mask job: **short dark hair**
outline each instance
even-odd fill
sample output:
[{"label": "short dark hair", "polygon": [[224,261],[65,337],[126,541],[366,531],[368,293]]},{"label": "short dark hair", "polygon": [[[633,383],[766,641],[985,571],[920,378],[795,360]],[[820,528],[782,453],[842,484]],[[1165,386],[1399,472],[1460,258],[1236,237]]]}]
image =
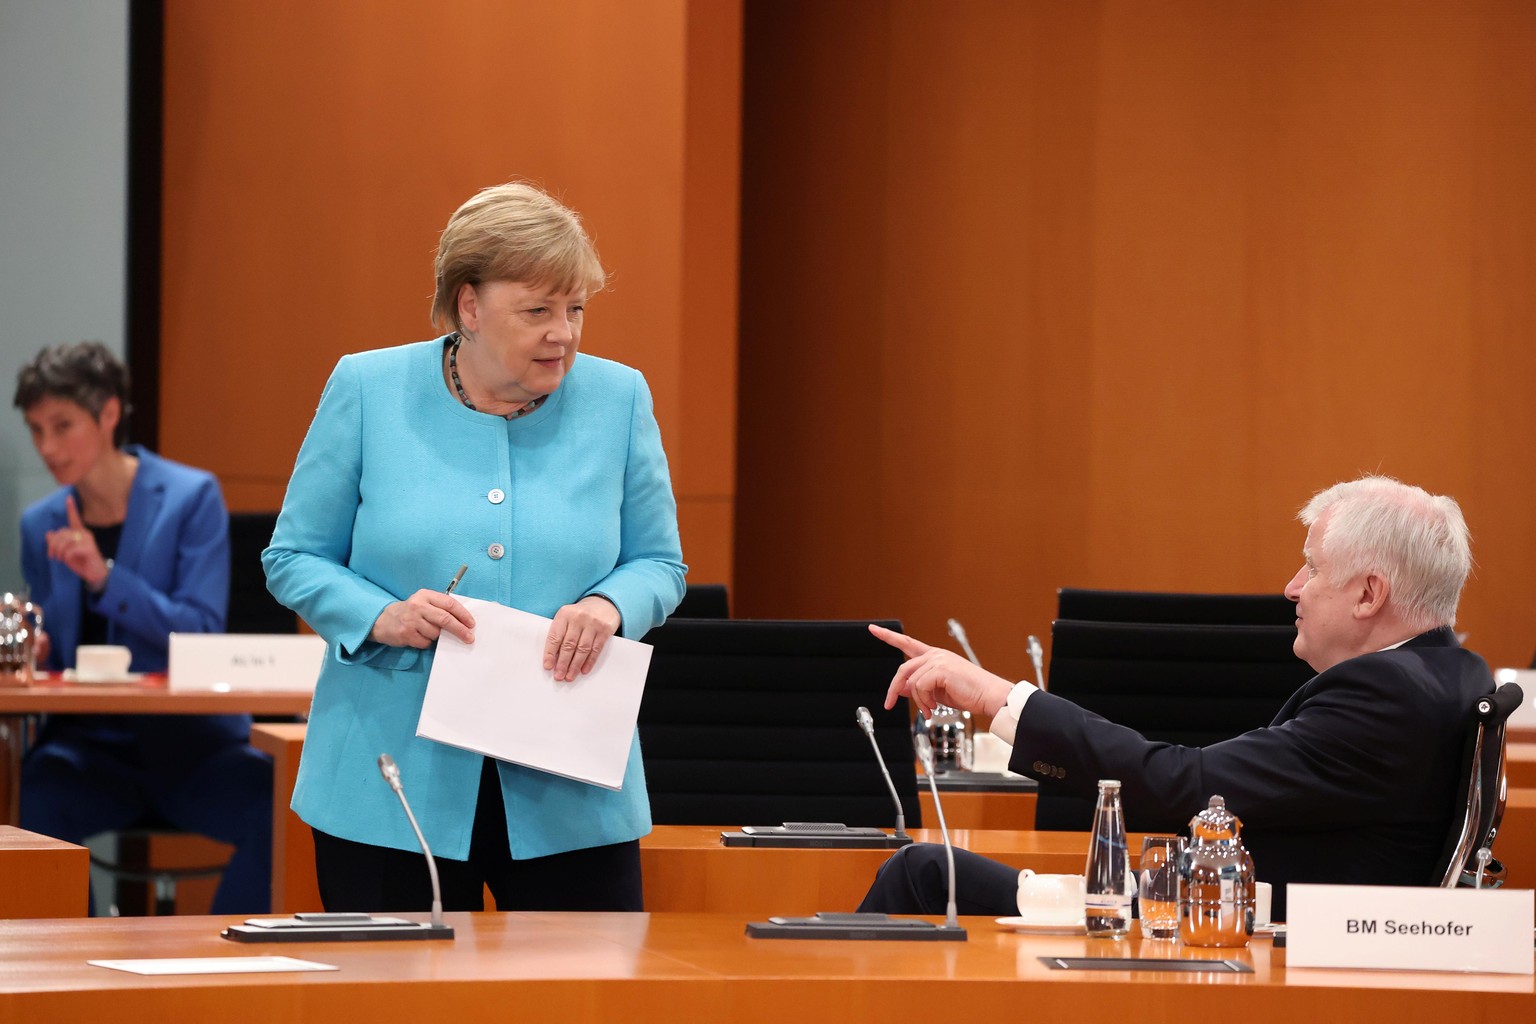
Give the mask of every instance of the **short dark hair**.
[{"label": "short dark hair", "polygon": [[102,343],[93,340],[76,343],[66,343],[44,348],[19,371],[13,402],[15,407],[25,412],[48,396],[75,402],[98,420],[108,399],[118,397],[122,410],[113,441],[119,447],[126,442],[129,411],[129,375],[126,366]]}]

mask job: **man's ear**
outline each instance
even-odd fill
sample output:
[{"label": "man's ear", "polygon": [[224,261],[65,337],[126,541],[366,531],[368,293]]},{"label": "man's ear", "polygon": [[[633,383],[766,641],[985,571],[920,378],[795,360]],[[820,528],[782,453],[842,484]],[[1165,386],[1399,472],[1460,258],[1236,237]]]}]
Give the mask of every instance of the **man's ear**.
[{"label": "man's ear", "polygon": [[1390,593],[1390,583],[1382,574],[1371,572],[1362,577],[1358,584],[1357,599],[1353,614],[1356,619],[1365,619],[1375,617],[1385,609]]}]

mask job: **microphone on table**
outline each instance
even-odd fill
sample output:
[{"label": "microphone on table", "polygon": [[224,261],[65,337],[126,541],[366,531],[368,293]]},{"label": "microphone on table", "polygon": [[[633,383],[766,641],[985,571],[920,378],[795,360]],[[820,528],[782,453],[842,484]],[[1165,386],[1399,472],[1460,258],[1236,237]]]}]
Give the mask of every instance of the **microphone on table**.
[{"label": "microphone on table", "polygon": [[1042,690],[1046,690],[1043,668],[1043,649],[1039,638],[1033,634],[1027,637],[1028,652],[1034,668],[1035,682],[1038,688]]},{"label": "microphone on table", "polygon": [[429,872],[432,888],[431,927],[438,928],[444,927],[439,877],[434,857],[409,805],[401,782],[399,768],[389,754],[381,753],[376,762],[384,779],[398,797],[425,857]]},{"label": "microphone on table", "polygon": [[[839,913],[823,912],[807,917],[772,917],[766,922],[749,922],[745,933],[752,938],[931,941],[966,941],[967,933],[958,923],[955,892],[956,888],[952,850],[932,774],[932,745],[927,736],[920,733],[916,738],[918,752],[934,791],[934,796],[947,853],[950,878],[948,912],[945,924],[940,927],[918,919],[892,917],[883,913]],[[904,814],[883,757],[873,736],[873,719],[867,708],[860,707],[855,718],[874,746],[876,755],[897,806],[897,838],[904,844],[912,842],[904,828]]]},{"label": "microphone on table", "polygon": [[376,760],[382,776],[399,798],[426,860],[431,880],[433,900],[430,923],[424,923],[397,917],[375,917],[367,913],[333,912],[297,913],[288,918],[252,918],[239,925],[228,926],[221,934],[226,939],[244,942],[384,941],[453,938],[455,930],[444,923],[438,874],[434,857],[406,799],[397,765],[386,752]]},{"label": "microphone on table", "polygon": [[958,929],[956,887],[957,889],[953,847],[948,833],[942,806],[934,777],[934,766],[932,744],[926,733],[918,733],[915,737],[916,750],[928,781],[939,821],[942,838],[946,853],[949,885],[946,923],[945,928]]},{"label": "microphone on table", "polygon": [[883,776],[895,805],[896,817],[895,838],[908,838],[904,825],[904,811],[882,753],[875,738],[873,718],[867,707],[860,706],[857,710],[856,717],[857,723],[868,739],[873,749]]},{"label": "microphone on table", "polygon": [[790,848],[816,848],[893,849],[910,844],[912,840],[905,830],[903,809],[882,754],[874,737],[872,716],[867,708],[859,707],[856,722],[866,734],[874,748],[876,758],[896,806],[896,827],[894,835],[874,827],[853,827],[833,822],[788,822],[775,826],[744,826],[738,831],[721,832],[721,845]]},{"label": "microphone on table", "polygon": [[963,626],[954,618],[948,618],[947,625],[949,633],[960,645],[968,660],[979,667],[981,664],[970,644]]}]

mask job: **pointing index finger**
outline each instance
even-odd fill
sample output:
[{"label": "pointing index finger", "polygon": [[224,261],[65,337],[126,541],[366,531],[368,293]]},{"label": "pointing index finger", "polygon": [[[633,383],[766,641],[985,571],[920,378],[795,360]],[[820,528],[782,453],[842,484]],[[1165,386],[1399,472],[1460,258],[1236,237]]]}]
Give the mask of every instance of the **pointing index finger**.
[{"label": "pointing index finger", "polygon": [[931,649],[928,645],[914,638],[872,623],[868,627],[871,633],[878,639],[899,650],[909,658],[917,656]]}]

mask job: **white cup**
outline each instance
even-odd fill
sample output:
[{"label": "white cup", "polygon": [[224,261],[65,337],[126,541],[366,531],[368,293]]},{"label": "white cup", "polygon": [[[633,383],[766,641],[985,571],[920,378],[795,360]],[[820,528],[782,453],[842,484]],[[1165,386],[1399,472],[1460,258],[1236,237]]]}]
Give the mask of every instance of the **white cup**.
[{"label": "white cup", "polygon": [[128,672],[132,655],[128,647],[117,645],[81,645],[76,648],[76,660],[75,674],[81,681],[107,681],[124,679]]},{"label": "white cup", "polygon": [[1083,875],[1037,874],[1028,868],[1020,872],[1017,899],[1019,915],[1028,924],[1071,926],[1082,922],[1084,915],[1085,882]]},{"label": "white cup", "polygon": [[1254,927],[1265,926],[1271,924],[1272,884],[1265,882],[1255,882],[1254,919]]}]

